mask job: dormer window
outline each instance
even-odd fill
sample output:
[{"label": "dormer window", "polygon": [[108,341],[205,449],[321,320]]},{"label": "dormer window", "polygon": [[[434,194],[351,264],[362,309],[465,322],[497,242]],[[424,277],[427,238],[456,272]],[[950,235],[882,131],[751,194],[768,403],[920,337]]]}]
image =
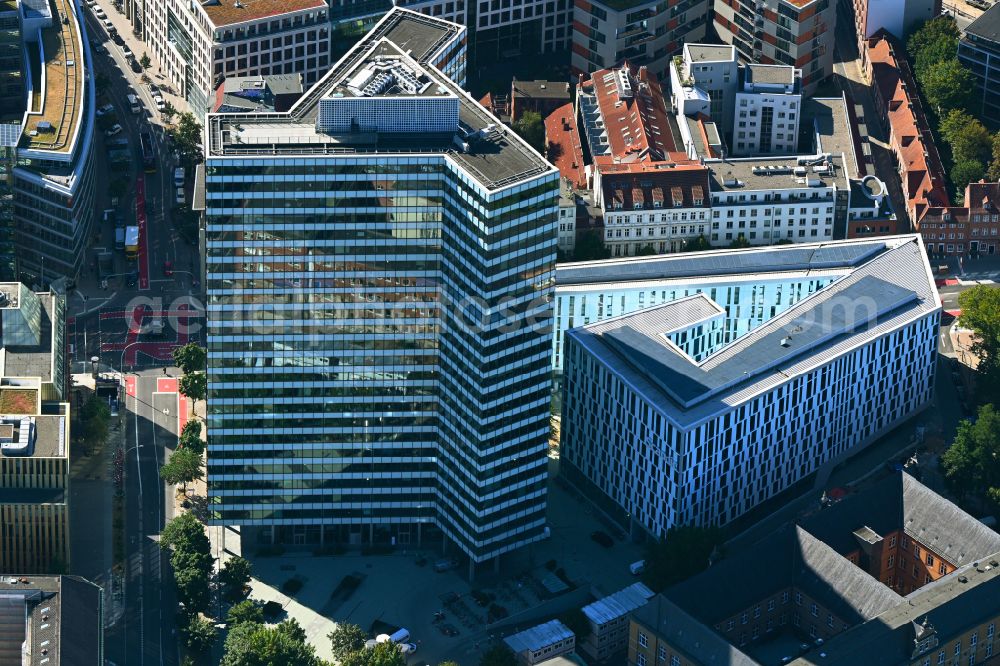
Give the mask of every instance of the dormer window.
[{"label": "dormer window", "polygon": [[618,210],[622,209],[622,202],[616,200],[613,205],[614,210]]},{"label": "dormer window", "polygon": [[641,210],[643,206],[642,202],[638,201],[634,202],[633,206],[635,210]]},{"label": "dormer window", "polygon": [[702,206],[703,204],[703,199],[699,198],[695,198],[693,201],[694,206]]},{"label": "dormer window", "polygon": [[661,203],[659,200],[655,200],[653,203],[653,207],[656,208],[661,208]]}]

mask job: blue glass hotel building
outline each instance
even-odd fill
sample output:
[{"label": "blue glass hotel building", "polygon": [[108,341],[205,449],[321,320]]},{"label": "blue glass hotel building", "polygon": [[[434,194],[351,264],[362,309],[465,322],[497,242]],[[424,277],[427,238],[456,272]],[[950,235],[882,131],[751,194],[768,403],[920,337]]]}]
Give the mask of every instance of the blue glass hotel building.
[{"label": "blue glass hotel building", "polygon": [[218,114],[207,117],[205,195],[208,308],[208,483],[215,524],[242,525],[244,541],[318,544],[419,543],[441,533],[478,563],[543,538],[550,385],[551,306],[557,238],[558,171],[460,89],[465,77],[465,27],[394,8],[287,113]]}]

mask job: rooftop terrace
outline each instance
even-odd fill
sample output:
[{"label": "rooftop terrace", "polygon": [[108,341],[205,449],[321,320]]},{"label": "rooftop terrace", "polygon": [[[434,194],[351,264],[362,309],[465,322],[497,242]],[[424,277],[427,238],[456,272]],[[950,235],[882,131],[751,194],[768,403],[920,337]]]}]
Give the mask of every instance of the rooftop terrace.
[{"label": "rooftop terrace", "polygon": [[[396,8],[389,13],[286,113],[208,115],[209,137],[208,156],[275,156],[298,155],[321,156],[380,155],[388,153],[445,154],[487,189],[496,190],[555,169],[511,131],[503,126],[454,82],[432,64],[446,46],[461,38],[465,29],[459,25]],[[407,130],[406,123],[400,123],[398,130],[331,133],[316,128],[320,117],[320,101],[335,95],[360,94],[350,89],[362,81],[356,78],[388,50],[395,51],[418,64],[430,85],[425,95],[453,97],[458,99],[457,131],[437,132]],[[388,96],[400,97],[399,93],[387,92]]]},{"label": "rooftop terrace", "polygon": [[[86,63],[82,49],[82,39],[75,6],[72,0],[49,0],[48,7],[52,17],[51,25],[41,30],[40,40],[44,82],[32,82],[36,89],[36,99],[40,100],[41,108],[35,108],[29,113],[21,144],[23,148],[62,153],[70,152],[84,108],[84,80]],[[44,85],[44,90],[37,89]]]},{"label": "rooftop terrace", "polygon": [[208,2],[200,2],[203,10],[215,27],[265,20],[285,14],[312,9],[326,9],[327,3],[323,0],[212,0]]}]

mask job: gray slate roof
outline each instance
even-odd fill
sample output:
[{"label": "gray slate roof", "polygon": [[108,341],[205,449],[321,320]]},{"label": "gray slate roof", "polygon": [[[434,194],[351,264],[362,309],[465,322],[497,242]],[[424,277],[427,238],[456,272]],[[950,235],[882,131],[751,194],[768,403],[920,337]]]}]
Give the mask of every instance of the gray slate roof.
[{"label": "gray slate roof", "polygon": [[646,605],[633,613],[633,619],[666,640],[671,646],[683,652],[689,659],[705,666],[757,666],[757,662],[686,612],[661,593]]},{"label": "gray slate roof", "polygon": [[1000,7],[998,3],[993,5],[967,27],[965,32],[978,38],[1000,43]]},{"label": "gray slate roof", "polygon": [[872,618],[903,600],[900,596],[803,529],[794,525],[787,525],[738,554],[715,564],[708,570],[665,591],[668,598],[705,624],[712,625],[783,590],[794,587],[820,602],[848,624],[856,624]]},{"label": "gray slate roof", "polygon": [[800,524],[817,538],[822,540],[844,556],[858,548],[852,531],[866,525],[882,536],[899,529],[955,566],[961,566],[1000,551],[1000,534],[981,523],[953,503],[932,491],[908,474],[900,473],[888,477],[861,493],[849,496],[836,504],[804,520]]}]

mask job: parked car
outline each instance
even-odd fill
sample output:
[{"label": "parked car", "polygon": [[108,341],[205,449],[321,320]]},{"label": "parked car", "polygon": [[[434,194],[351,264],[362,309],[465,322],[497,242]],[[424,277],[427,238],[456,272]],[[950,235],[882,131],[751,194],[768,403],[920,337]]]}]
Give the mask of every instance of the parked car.
[{"label": "parked car", "polygon": [[166,110],[166,104],[163,98],[158,96],[154,98],[154,102],[156,107],[158,111],[162,112]]},{"label": "parked car", "polygon": [[185,193],[183,187],[177,187],[176,189],[175,202],[178,204],[185,204]]},{"label": "parked car", "polygon": [[460,565],[457,560],[453,558],[443,558],[436,561],[433,567],[435,572],[445,572],[456,568]]},{"label": "parked car", "polygon": [[120,124],[116,123],[110,128],[105,131],[105,136],[109,138],[114,136],[122,132],[122,128]]},{"label": "parked car", "polygon": [[111,35],[112,40],[118,45],[121,46],[125,45],[124,38],[118,33],[116,32]]},{"label": "parked car", "polygon": [[148,89],[151,95],[155,97],[159,96],[159,91],[158,87],[155,83],[151,82],[146,85],[148,85]]},{"label": "parked car", "polygon": [[96,113],[97,117],[101,117],[110,113],[114,113],[114,106],[111,104],[107,104],[97,109]]},{"label": "parked car", "polygon": [[610,548],[614,545],[614,541],[611,536],[602,531],[598,530],[591,533],[591,539],[600,545],[606,548]]},{"label": "parked car", "polygon": [[138,61],[134,57],[130,59],[130,66],[133,72],[138,74],[142,72],[142,68]]},{"label": "parked car", "polygon": [[134,55],[130,48],[126,45],[125,45],[123,46],[122,47],[122,52],[126,59],[130,59],[134,58]]},{"label": "parked car", "polygon": [[109,19],[105,18],[101,21],[106,31],[110,32],[115,30],[113,23]]},{"label": "parked car", "polygon": [[99,6],[93,6],[93,12],[95,16],[99,19],[105,19],[106,15],[103,9]]}]

